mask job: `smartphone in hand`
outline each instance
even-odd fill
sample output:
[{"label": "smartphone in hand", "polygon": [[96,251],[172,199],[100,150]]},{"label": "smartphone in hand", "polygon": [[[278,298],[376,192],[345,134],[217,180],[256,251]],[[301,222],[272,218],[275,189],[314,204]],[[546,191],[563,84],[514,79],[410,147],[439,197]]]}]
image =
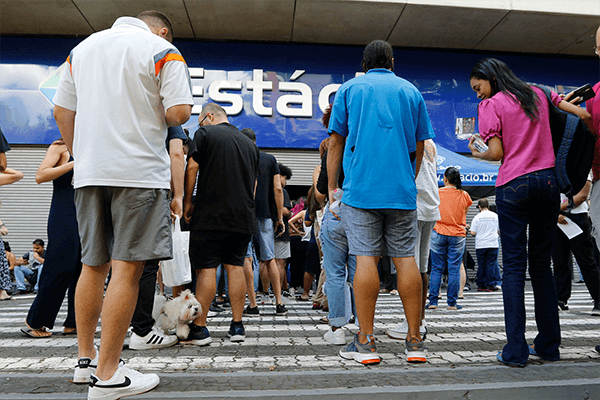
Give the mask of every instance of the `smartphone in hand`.
[{"label": "smartphone in hand", "polygon": [[[572,95],[567,98],[572,99],[579,97],[580,99],[572,103],[573,104],[578,105],[588,100],[593,98],[595,96],[595,92],[594,92],[592,87],[589,83],[578,88],[574,91],[573,90]],[[565,100],[568,101],[570,100]]]}]

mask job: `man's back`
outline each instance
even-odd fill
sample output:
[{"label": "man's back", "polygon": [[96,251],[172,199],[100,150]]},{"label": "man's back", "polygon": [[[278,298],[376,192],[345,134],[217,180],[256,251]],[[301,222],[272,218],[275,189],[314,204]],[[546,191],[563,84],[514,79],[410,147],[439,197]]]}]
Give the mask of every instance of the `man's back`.
[{"label": "man's back", "polygon": [[199,165],[197,191],[192,220],[192,230],[221,230],[244,233],[253,233],[255,228],[254,215],[254,190],[258,169],[259,151],[255,144],[245,136],[234,126],[228,123],[222,123],[218,125],[201,127],[195,134],[193,149],[190,154]]},{"label": "man's back", "polygon": [[165,110],[176,104],[192,103],[187,72],[181,73],[186,67],[177,49],[167,41],[153,34],[145,23],[136,18],[123,17],[117,20],[112,28],[94,34],[74,48],[69,57],[68,70],[64,74],[54,103],[77,112],[73,149],[75,160],[74,178],[75,188],[86,186],[118,186],[144,188],[169,188],[169,159],[164,145],[167,132]]},{"label": "man's back", "polygon": [[280,173],[278,167],[277,162],[274,156],[270,154],[260,151],[259,170],[259,175],[257,180],[256,199],[256,217],[262,219],[276,219],[277,215],[276,214],[277,211],[274,196],[274,176]]},{"label": "man's back", "polygon": [[475,232],[476,249],[487,248],[499,248],[498,239],[498,218],[497,214],[489,210],[485,210],[474,216],[471,226],[471,231]]},{"label": "man's back", "polygon": [[330,121],[329,130],[346,137],[344,157],[344,203],[355,207],[369,209],[416,209],[416,186],[414,180],[414,167],[413,163],[416,150],[416,142],[433,136],[431,126],[422,96],[413,85],[386,69],[379,68],[371,70],[365,75],[346,82],[337,92]]}]

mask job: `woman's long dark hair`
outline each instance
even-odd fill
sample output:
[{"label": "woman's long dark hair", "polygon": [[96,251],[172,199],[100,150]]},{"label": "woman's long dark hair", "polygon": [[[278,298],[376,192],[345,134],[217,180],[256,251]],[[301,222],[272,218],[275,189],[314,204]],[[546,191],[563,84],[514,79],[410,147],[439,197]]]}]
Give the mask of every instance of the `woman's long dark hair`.
[{"label": "woman's long dark hair", "polygon": [[493,58],[487,58],[479,61],[473,68],[470,74],[470,78],[480,79],[489,81],[492,89],[492,96],[501,91],[506,94],[510,93],[514,96],[529,119],[533,121],[537,121],[538,108],[537,104],[539,100],[537,95],[530,86],[525,83],[512,72],[504,62]]},{"label": "woman's long dark hair", "polygon": [[462,183],[460,173],[455,167],[449,167],[445,170],[444,175],[448,182],[449,183],[455,186],[457,190],[462,190]]}]

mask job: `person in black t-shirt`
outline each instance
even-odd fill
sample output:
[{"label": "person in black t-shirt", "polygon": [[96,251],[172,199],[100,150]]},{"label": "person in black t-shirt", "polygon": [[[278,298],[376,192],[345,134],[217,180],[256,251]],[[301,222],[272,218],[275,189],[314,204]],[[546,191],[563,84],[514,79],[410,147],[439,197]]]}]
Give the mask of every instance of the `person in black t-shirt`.
[{"label": "person in black t-shirt", "polygon": [[[279,168],[275,157],[267,153],[260,151],[259,168],[260,172],[257,181],[255,201],[258,230],[257,235],[259,246],[258,257],[260,264],[259,272],[262,280],[263,292],[262,300],[263,304],[270,304],[271,302],[268,292],[269,285],[272,285],[276,303],[276,315],[283,316],[287,314],[287,310],[282,300],[281,293],[281,280],[279,270],[275,258],[275,236],[285,233],[285,226],[283,220],[283,193]],[[242,133],[256,140],[256,134],[249,128],[243,128]]]},{"label": "person in black t-shirt", "polygon": [[[228,275],[228,287],[233,317],[228,335],[231,341],[245,341],[245,332],[242,322],[242,316],[246,291],[243,267],[247,247],[255,228],[254,191],[258,174],[259,151],[255,144],[245,136],[234,126],[228,123],[227,115],[221,106],[210,102],[204,106],[199,117],[200,127],[195,134],[188,158],[185,180],[184,205],[184,215],[186,222],[191,223],[190,242],[190,260],[197,273],[196,296],[202,307],[202,314],[190,324],[190,332],[188,342],[198,345],[207,345],[212,341],[206,325],[207,314],[216,291],[216,268],[222,263]],[[192,204],[192,197],[197,175],[198,181],[195,204]]]}]

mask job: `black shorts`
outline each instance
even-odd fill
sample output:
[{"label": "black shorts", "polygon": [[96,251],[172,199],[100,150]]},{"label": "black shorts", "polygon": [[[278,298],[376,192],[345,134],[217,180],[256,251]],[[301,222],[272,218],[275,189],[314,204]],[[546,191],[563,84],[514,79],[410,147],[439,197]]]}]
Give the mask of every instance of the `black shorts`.
[{"label": "black shorts", "polygon": [[316,242],[309,242],[306,251],[306,262],[305,271],[318,276],[321,271],[319,250]]},{"label": "black shorts", "polygon": [[221,264],[226,264],[236,266],[243,266],[249,243],[252,235],[225,231],[214,231],[192,230],[190,233],[190,247],[189,252],[192,268],[197,269],[203,269],[216,268]]}]

